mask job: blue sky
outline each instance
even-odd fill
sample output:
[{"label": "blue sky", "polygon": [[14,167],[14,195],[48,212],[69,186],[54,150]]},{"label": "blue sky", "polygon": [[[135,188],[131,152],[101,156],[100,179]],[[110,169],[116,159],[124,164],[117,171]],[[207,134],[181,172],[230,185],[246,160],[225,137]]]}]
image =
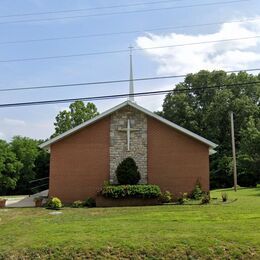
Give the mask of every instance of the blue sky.
[{"label": "blue sky", "polygon": [[[88,34],[137,30],[146,32],[113,36],[87,38],[15,44],[0,44],[0,61],[12,59],[50,56],[127,49],[130,44],[139,48],[146,48],[163,45],[167,45],[260,35],[260,1],[252,0],[221,5],[207,6],[174,9],[170,7],[178,6],[220,2],[224,0],[185,0],[173,2],[124,8],[105,9],[47,15],[41,15],[21,17],[0,18],[0,42],[33,39],[84,35]],[[260,43],[258,38],[234,43],[216,44],[134,52],[134,76],[139,78],[162,75],[171,75],[195,72],[201,69],[243,69],[255,67],[260,67]],[[128,78],[129,72],[129,61],[127,53],[94,56],[86,56],[63,59],[6,63],[0,62],[1,73],[0,82],[0,88],[11,88],[29,86],[123,79]],[[68,104],[57,104],[44,106],[5,108],[0,108],[0,138],[10,140],[13,135],[20,135],[43,139],[49,137],[53,130],[53,122],[58,111],[66,108]],[[11,92],[0,92],[0,104],[7,103],[52,99],[70,98],[124,93],[128,92],[128,83],[110,85],[102,85],[68,88]],[[42,0],[15,0],[11,1],[3,0],[0,4],[0,16],[25,13],[34,13],[73,9],[105,7],[105,6],[151,2],[153,0],[119,1],[96,1],[76,0],[72,1]],[[142,13],[98,16],[74,19],[19,23],[5,23],[3,22],[31,19],[53,18],[58,17],[138,10],[169,7],[169,10]],[[257,19],[251,23],[239,23],[191,28],[160,31],[149,34],[148,28],[181,26],[201,23],[228,22],[243,19]],[[177,80],[163,80],[135,83],[135,91],[144,91],[173,88]],[[159,110],[164,96],[148,97],[138,98],[137,103],[151,110]],[[125,100],[95,101],[99,111],[103,111]]]}]

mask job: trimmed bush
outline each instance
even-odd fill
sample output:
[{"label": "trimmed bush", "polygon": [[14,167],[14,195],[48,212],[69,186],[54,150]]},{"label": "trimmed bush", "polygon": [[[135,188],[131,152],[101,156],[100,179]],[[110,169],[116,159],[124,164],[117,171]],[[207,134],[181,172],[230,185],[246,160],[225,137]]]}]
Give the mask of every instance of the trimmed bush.
[{"label": "trimmed bush", "polygon": [[133,158],[129,157],[125,159],[117,166],[116,173],[117,179],[119,184],[125,185],[130,184],[130,185],[134,185],[138,183],[140,179],[140,172],[138,171],[138,167],[135,162]]},{"label": "trimmed bush", "polygon": [[52,197],[54,198],[50,198],[47,203],[46,206],[47,208],[52,209],[58,209],[62,208],[62,204],[60,199],[56,197]]},{"label": "trimmed bush", "polygon": [[74,201],[72,205],[73,208],[79,208],[84,207],[84,202],[80,200],[76,200],[78,201]]},{"label": "trimmed bush", "polygon": [[108,186],[104,186],[101,192],[101,194],[105,197],[117,199],[118,198],[159,198],[161,195],[161,191],[158,185],[108,185]]},{"label": "trimmed bush", "polygon": [[206,194],[203,194],[201,201],[201,204],[209,204],[210,202],[210,195],[208,193],[204,193]]},{"label": "trimmed bush", "polygon": [[222,201],[225,202],[228,200],[228,194],[226,192],[222,192],[224,193],[221,193]]},{"label": "trimmed bush", "polygon": [[203,191],[202,191],[200,183],[199,184],[198,180],[193,190],[190,194],[189,196],[191,199],[198,200],[202,199],[203,195]]},{"label": "trimmed bush", "polygon": [[94,198],[90,197],[86,199],[84,203],[84,206],[92,208],[90,207],[96,207],[96,202]]},{"label": "trimmed bush", "polygon": [[187,198],[187,193],[180,193],[180,195],[177,200],[178,204],[182,205],[189,200]]},{"label": "trimmed bush", "polygon": [[160,198],[160,201],[163,203],[169,203],[173,200],[173,196],[172,195],[169,191],[165,191],[164,194],[163,192]]}]

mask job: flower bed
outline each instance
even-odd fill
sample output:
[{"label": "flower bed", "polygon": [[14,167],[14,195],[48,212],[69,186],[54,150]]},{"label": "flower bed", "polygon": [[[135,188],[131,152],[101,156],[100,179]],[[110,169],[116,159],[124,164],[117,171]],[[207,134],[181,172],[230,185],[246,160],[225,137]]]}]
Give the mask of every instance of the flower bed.
[{"label": "flower bed", "polygon": [[159,198],[161,195],[161,191],[159,187],[160,186],[154,185],[107,185],[102,188],[101,193],[104,197],[116,199],[129,198],[144,198],[148,199],[153,198]]},{"label": "flower bed", "polygon": [[160,204],[159,198],[161,195],[161,191],[159,187],[155,185],[105,185],[102,189],[98,196],[97,195],[96,202],[98,207],[106,207],[129,206],[139,206],[152,205],[156,205]]}]

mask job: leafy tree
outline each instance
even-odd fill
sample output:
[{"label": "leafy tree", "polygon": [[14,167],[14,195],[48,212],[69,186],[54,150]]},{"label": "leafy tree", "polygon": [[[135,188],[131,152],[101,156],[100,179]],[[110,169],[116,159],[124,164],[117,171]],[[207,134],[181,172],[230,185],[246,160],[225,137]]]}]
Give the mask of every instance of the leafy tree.
[{"label": "leafy tree", "polygon": [[25,137],[15,136],[10,143],[0,139],[0,195],[7,194],[28,194],[30,191],[30,181],[41,178],[48,177],[49,175],[49,154],[45,151],[39,148],[38,146],[42,141],[35,140]]},{"label": "leafy tree", "polygon": [[30,181],[36,178],[35,163],[36,160],[39,155],[38,142],[39,141],[35,140],[25,137],[15,136],[10,144],[11,148],[11,149],[23,166],[20,171],[20,176],[18,182],[17,181],[16,191],[20,193],[28,193],[30,188],[29,181]]},{"label": "leafy tree", "polygon": [[96,107],[94,103],[88,102],[85,106],[84,102],[80,101],[76,101],[70,105],[69,108],[71,110],[67,111],[66,110],[59,112],[59,113],[56,117],[56,122],[54,123],[55,129],[55,133],[51,136],[54,137],[61,134],[78,125],[96,116],[99,114]]},{"label": "leafy tree", "polygon": [[245,127],[241,131],[241,135],[240,150],[238,154],[238,164],[240,169],[240,173],[238,176],[238,180],[247,184],[247,186],[254,186],[258,182],[260,183],[260,118],[255,119],[250,117]]},{"label": "leafy tree", "polygon": [[4,195],[5,194],[10,190],[14,190],[15,189],[20,176],[19,174],[21,169],[23,166],[23,164],[17,160],[15,153],[12,150],[9,144],[3,140],[0,140],[0,190],[0,194]]},{"label": "leafy tree", "polygon": [[[35,170],[37,179],[42,178],[49,177],[49,172],[50,158],[50,154],[45,150],[38,147],[37,147],[39,151],[38,154],[38,155],[35,160]],[[38,145],[44,141],[40,140],[38,141]]]},{"label": "leafy tree", "polygon": [[[259,119],[260,115],[259,101],[260,99],[260,88],[259,84],[247,85],[242,83],[260,81],[260,74],[256,76],[244,72],[228,74],[223,71],[215,71],[211,72],[205,71],[201,71],[195,74],[188,74],[184,81],[176,85],[176,92],[172,92],[166,95],[163,105],[163,110],[157,113],[171,121],[176,123],[211,140],[219,145],[217,153],[211,157],[211,188],[223,187],[232,185],[232,160],[229,111],[233,111],[235,116],[235,127],[236,145],[238,151],[243,150],[243,156],[249,156],[253,161],[252,165],[257,164],[256,160],[256,156],[252,156],[252,151],[249,144],[245,140],[253,140],[249,138],[250,131],[259,131],[259,124],[257,123],[253,126],[245,128],[249,121],[249,117],[253,120]],[[248,174],[247,168],[238,168],[238,174]],[[231,85],[221,88],[206,88],[209,86],[218,86],[220,85]],[[182,91],[187,88],[190,91]],[[238,86],[237,83],[242,84]]]}]

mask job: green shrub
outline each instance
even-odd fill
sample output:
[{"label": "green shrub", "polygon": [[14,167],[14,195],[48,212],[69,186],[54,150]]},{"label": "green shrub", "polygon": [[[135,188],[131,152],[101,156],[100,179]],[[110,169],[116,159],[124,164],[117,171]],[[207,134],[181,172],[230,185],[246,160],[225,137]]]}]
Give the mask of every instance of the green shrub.
[{"label": "green shrub", "polygon": [[161,202],[164,203],[168,203],[172,201],[173,200],[173,196],[172,195],[169,191],[166,191],[162,193],[160,199]]},{"label": "green shrub", "polygon": [[52,197],[54,198],[50,198],[47,203],[47,205],[46,203],[47,208],[54,209],[58,209],[62,208],[62,204],[60,199],[56,197]]},{"label": "green shrub", "polygon": [[72,205],[73,208],[79,208],[84,207],[84,202],[80,200],[76,200],[78,201],[74,201]]},{"label": "green shrub", "polygon": [[96,202],[94,198],[90,197],[86,199],[84,203],[84,206],[92,208],[90,207],[96,207]]},{"label": "green shrub", "polygon": [[135,162],[133,158],[129,157],[125,159],[117,166],[116,173],[117,179],[119,184],[125,185],[129,184],[134,185],[138,183],[140,179],[140,172],[138,171],[138,167]]},{"label": "green shrub", "polygon": [[189,196],[191,199],[198,200],[202,199],[203,193],[203,191],[202,191],[200,183],[197,181],[195,186],[191,193],[190,192],[190,196]]},{"label": "green shrub", "polygon": [[108,181],[104,181],[103,187],[104,186],[109,186],[110,184],[110,182]]},{"label": "green shrub", "polygon": [[209,204],[210,202],[210,194],[208,193],[204,193],[201,200],[201,204]]},{"label": "green shrub", "polygon": [[108,186],[104,186],[101,192],[102,195],[109,198],[115,198],[113,199],[120,198],[159,198],[161,195],[161,191],[158,185],[110,185]]},{"label": "green shrub", "polygon": [[223,203],[224,201],[225,203],[228,199],[228,194],[226,192],[222,192],[221,195]]},{"label": "green shrub", "polygon": [[180,193],[180,195],[177,200],[178,204],[183,205],[186,201],[187,203],[188,198],[187,200],[187,193]]},{"label": "green shrub", "polygon": [[254,173],[241,173],[243,174],[238,174],[238,182],[241,186],[246,187],[256,187],[257,185],[257,181],[258,179],[256,174]]}]

